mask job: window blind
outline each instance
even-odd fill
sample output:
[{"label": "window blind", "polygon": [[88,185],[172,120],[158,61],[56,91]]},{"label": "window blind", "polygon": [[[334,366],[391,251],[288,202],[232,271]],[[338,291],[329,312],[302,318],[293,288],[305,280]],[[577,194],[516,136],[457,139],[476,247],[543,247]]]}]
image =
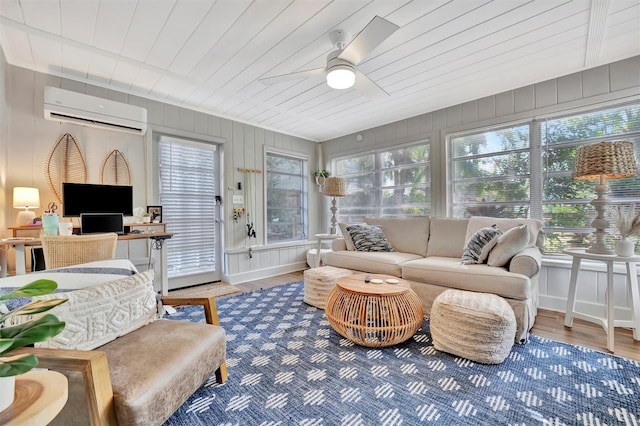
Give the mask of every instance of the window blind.
[{"label": "window blind", "polygon": [[162,206],[163,221],[168,223],[167,230],[177,234],[167,242],[167,259],[169,278],[216,270],[216,175],[217,156],[216,145],[207,144],[167,137],[161,137],[158,144],[159,162],[159,199]]}]

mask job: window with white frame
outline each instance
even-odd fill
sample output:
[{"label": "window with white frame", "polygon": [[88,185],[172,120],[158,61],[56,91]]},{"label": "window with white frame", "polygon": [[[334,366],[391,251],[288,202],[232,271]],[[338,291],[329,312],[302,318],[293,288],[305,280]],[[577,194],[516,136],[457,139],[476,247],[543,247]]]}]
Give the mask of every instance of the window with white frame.
[{"label": "window with white frame", "polygon": [[[546,232],[545,249],[550,252],[561,252],[564,248],[577,247],[585,247],[591,244],[592,232],[591,224],[596,214],[591,202],[595,195],[596,181],[572,179],[572,169],[577,148],[583,145],[612,140],[626,140],[634,143],[636,160],[640,159],[640,104],[616,107],[558,118],[550,118],[539,123],[542,149],[542,215]],[[640,202],[640,179],[634,178],[608,180],[610,206],[609,211],[617,205]],[[607,215],[612,227],[609,231],[609,240],[613,239],[615,232],[614,221],[611,216]]]},{"label": "window with white frame", "polygon": [[345,157],[334,159],[332,168],[337,176],[345,179],[347,186],[347,195],[338,199],[338,221],[348,223],[360,222],[366,216],[405,216],[426,215],[431,213],[430,162],[430,145],[428,141],[421,141],[421,143],[364,153],[360,153]]},{"label": "window with white frame", "polygon": [[[567,247],[587,247],[593,230],[590,225],[596,213],[590,203],[595,196],[595,182],[572,179],[573,163],[578,146],[609,140],[628,140],[634,142],[637,159],[640,152],[640,104],[633,104],[566,116],[549,118],[449,136],[448,168],[449,180],[449,214],[455,217],[478,215],[497,217],[528,217],[542,219],[546,233],[545,253],[560,253]],[[636,178],[609,180],[611,204],[626,204],[640,202],[640,181]]]},{"label": "window with white frame", "polygon": [[308,161],[304,158],[275,152],[266,152],[266,159],[267,234],[267,243],[274,243],[301,240],[306,240],[308,235],[307,180]]}]

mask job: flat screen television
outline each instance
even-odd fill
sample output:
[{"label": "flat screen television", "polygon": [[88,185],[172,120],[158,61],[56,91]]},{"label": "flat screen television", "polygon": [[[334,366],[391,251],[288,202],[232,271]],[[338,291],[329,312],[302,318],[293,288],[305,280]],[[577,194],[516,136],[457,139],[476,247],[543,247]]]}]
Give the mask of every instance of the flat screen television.
[{"label": "flat screen television", "polygon": [[84,213],[120,213],[125,216],[133,216],[133,186],[113,185],[70,183],[64,182],[62,188],[62,215],[65,217],[79,217]]}]

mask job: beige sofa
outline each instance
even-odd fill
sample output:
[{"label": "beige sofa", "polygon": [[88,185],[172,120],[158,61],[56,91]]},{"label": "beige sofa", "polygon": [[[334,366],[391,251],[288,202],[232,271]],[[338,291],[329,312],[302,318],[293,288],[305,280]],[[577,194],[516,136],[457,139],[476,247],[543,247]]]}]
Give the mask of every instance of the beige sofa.
[{"label": "beige sofa", "polygon": [[[510,219],[483,217],[461,218],[433,217],[384,218],[365,218],[366,225],[380,225],[386,238],[396,251],[392,252],[366,252],[347,249],[347,243],[343,237],[332,241],[332,251],[326,254],[326,265],[357,271],[397,276],[410,281],[413,289],[422,300],[425,314],[429,316],[432,303],[439,294],[448,288],[496,294],[504,298],[513,308],[517,321],[516,342],[523,343],[527,341],[529,331],[533,325],[537,314],[538,298],[538,278],[542,256],[540,248],[543,242],[542,223],[534,219]],[[477,230],[496,224],[504,232],[519,225],[526,224],[529,237],[526,246],[511,258],[506,266],[489,266],[485,264],[462,264],[461,259],[467,243]]]}]

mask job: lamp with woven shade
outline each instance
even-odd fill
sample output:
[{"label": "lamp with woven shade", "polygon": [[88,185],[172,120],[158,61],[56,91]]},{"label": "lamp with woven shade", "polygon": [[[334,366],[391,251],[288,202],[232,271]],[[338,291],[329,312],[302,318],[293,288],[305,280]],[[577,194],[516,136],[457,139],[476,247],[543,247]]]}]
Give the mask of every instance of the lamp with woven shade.
[{"label": "lamp with woven shade", "polygon": [[606,229],[610,226],[604,214],[609,201],[607,197],[608,188],[604,179],[616,179],[636,176],[638,172],[633,143],[628,141],[609,141],[582,146],[578,148],[574,165],[573,178],[581,180],[599,180],[596,190],[597,197],[591,203],[598,214],[591,224],[595,230],[595,241],[586,251],[590,253],[603,254],[614,254],[613,249],[606,243]]},{"label": "lamp with woven shade", "polygon": [[336,221],[337,223],[336,216],[337,209],[336,204],[336,197],[341,197],[346,195],[346,183],[344,179],[337,177],[328,177],[324,185],[323,194],[332,197],[332,202],[330,210],[331,210],[332,214],[330,232],[330,234],[336,234],[337,232]]}]

